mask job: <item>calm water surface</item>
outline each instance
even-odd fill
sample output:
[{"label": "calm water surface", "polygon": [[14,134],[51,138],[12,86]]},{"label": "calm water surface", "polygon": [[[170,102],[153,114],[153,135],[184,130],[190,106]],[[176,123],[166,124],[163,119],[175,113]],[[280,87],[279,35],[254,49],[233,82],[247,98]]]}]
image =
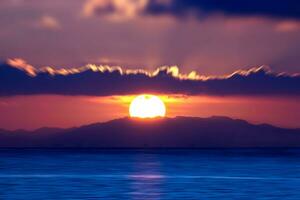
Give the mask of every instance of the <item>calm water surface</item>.
[{"label": "calm water surface", "polygon": [[0,199],[40,200],[41,199],[140,199],[144,200],[151,199],[300,199],[300,150],[282,149],[261,150],[257,149],[249,150],[234,149],[228,150],[104,150],[51,150],[33,149],[29,150],[3,149],[0,152]]}]

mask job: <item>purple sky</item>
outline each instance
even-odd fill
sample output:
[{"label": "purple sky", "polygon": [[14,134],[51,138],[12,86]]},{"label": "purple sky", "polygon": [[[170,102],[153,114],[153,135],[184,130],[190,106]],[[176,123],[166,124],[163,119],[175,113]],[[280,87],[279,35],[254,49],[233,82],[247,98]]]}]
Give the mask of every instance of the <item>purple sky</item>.
[{"label": "purple sky", "polygon": [[[119,65],[128,68],[141,68],[152,69],[164,65],[178,65],[183,72],[197,70],[200,74],[219,75],[227,74],[240,68],[245,69],[256,66],[269,65],[274,71],[299,72],[300,64],[299,56],[300,48],[300,23],[297,17],[282,17],[256,14],[257,10],[253,10],[254,14],[228,14],[228,10],[220,8],[216,11],[206,13],[205,17],[199,18],[192,12],[182,19],[167,12],[158,15],[150,14],[144,14],[147,4],[151,4],[146,0],[128,0],[124,1],[96,0],[78,0],[66,1],[56,0],[50,1],[26,0],[1,0],[0,5],[0,59],[4,60],[8,58],[21,58],[35,66],[78,67],[88,63],[99,64]],[[165,4],[172,2],[159,0]]]},{"label": "purple sky", "polygon": [[[126,116],[129,102],[123,104],[118,101],[106,101],[116,95],[129,95],[136,94],[144,89],[151,91],[155,85],[154,91],[164,95],[181,95],[187,95],[190,102],[187,106],[182,98],[176,106],[169,104],[168,116],[183,115],[203,116],[222,115],[245,119],[257,123],[266,122],[285,127],[300,127],[300,106],[298,102],[300,91],[300,2],[295,0],[253,0],[249,1],[231,0],[75,0],[68,1],[56,0],[47,1],[32,0],[0,0],[0,88],[0,128],[25,128],[30,129],[42,126],[58,126],[67,127]],[[143,73],[152,72],[162,66],[177,66],[181,73],[187,75],[192,71],[196,71],[198,83],[179,80],[167,73],[158,83],[156,77],[149,78],[142,85],[137,76],[132,78],[123,74],[109,73],[103,74],[104,80],[98,77],[100,71],[87,68],[87,63],[94,66],[107,65],[105,69],[111,69],[118,65],[124,72],[128,69],[142,69]],[[66,73],[53,81],[50,69],[56,74],[65,72],[58,69],[68,70],[80,67],[87,70],[80,74]],[[9,59],[19,66],[19,71],[1,67]],[[218,77],[209,84],[201,79],[206,78]],[[111,83],[113,90],[100,88]],[[49,67],[47,73],[39,71],[44,67]],[[75,111],[83,114],[70,118],[75,115]],[[94,85],[98,85],[93,89],[87,89]],[[96,102],[92,100],[98,98]]]}]

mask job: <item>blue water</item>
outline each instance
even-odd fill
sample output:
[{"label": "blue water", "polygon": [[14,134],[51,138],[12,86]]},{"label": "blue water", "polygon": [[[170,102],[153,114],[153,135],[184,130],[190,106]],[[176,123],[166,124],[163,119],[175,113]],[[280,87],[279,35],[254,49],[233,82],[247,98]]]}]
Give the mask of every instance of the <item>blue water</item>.
[{"label": "blue water", "polygon": [[140,199],[144,200],[151,199],[300,199],[300,150],[283,149],[263,150],[243,150],[239,149],[225,150],[107,150],[49,150],[33,149],[29,150],[1,149],[0,154],[0,199],[20,199],[24,200],[57,199]]}]

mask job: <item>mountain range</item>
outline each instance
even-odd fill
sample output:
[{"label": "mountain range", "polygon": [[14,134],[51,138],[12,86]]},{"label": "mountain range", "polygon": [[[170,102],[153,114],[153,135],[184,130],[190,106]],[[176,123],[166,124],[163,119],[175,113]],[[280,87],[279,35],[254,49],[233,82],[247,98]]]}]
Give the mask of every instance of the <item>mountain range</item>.
[{"label": "mountain range", "polygon": [[52,128],[41,128],[33,131],[17,130],[14,131],[0,130],[0,147],[5,148],[9,147],[16,148],[217,148],[262,147],[300,147],[300,129],[293,129],[281,128],[266,124],[255,125],[242,120],[216,116],[207,118],[191,117],[183,117],[179,116],[174,118],[157,118],[144,120],[140,119],[127,117],[102,123],[97,123],[68,129]]}]

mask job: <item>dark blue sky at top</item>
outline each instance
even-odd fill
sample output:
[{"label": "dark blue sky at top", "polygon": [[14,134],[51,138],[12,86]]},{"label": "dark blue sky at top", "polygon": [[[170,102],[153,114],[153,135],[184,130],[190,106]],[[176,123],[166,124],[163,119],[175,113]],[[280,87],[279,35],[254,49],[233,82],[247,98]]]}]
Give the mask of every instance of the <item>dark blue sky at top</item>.
[{"label": "dark blue sky at top", "polygon": [[162,14],[169,13],[178,16],[183,16],[187,14],[191,11],[196,12],[200,17],[212,13],[219,12],[224,13],[230,15],[239,15],[243,16],[252,15],[273,17],[280,18],[291,18],[300,19],[300,1],[294,0],[172,0],[170,4],[165,4],[157,3],[157,1],[151,1],[148,7],[147,11],[152,14]]}]

